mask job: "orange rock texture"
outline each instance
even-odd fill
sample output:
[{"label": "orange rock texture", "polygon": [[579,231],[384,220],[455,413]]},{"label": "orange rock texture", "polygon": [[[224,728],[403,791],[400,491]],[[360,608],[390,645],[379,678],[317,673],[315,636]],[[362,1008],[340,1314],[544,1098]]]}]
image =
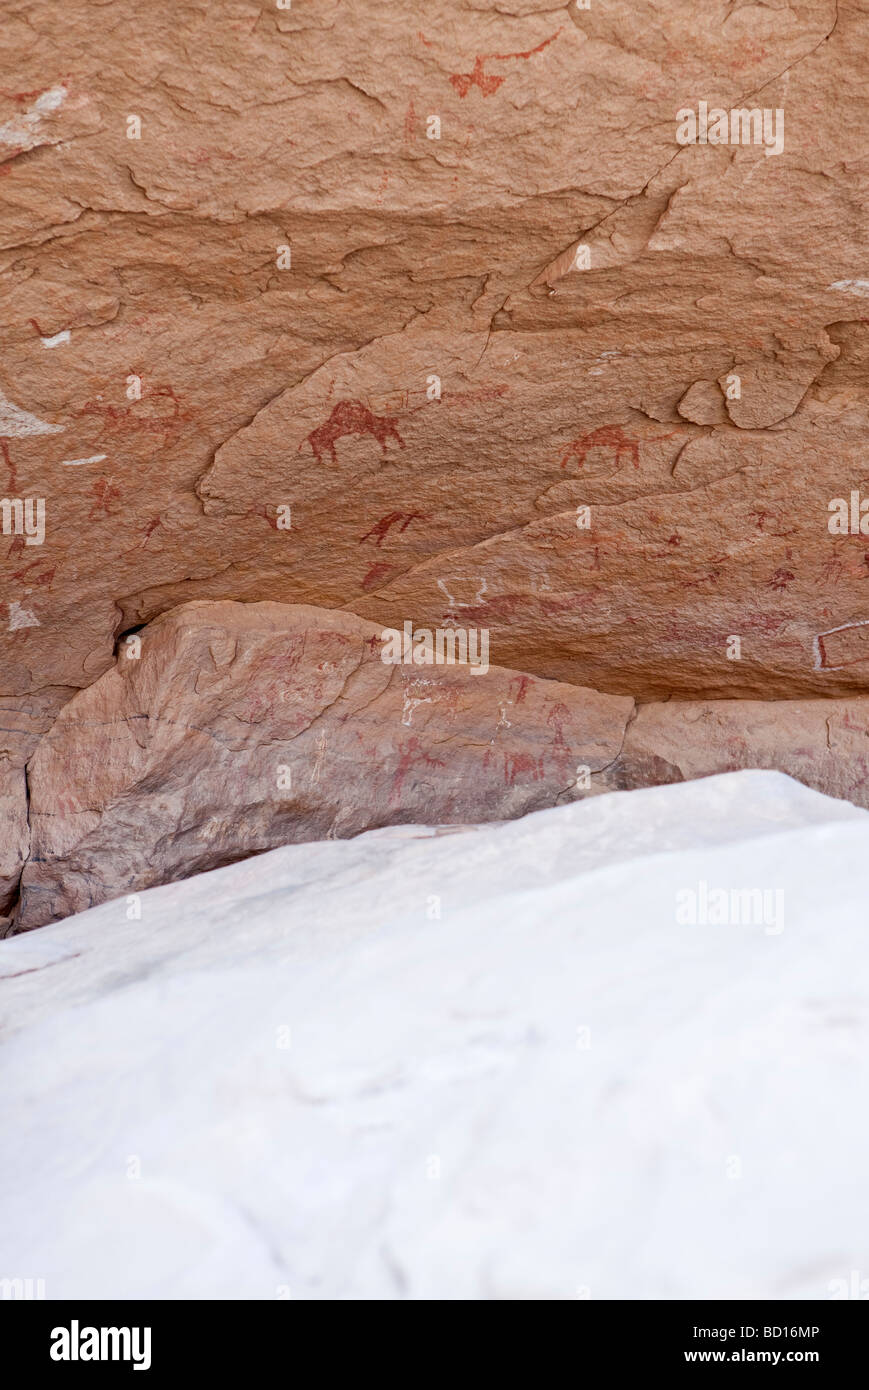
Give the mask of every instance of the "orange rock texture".
[{"label": "orange rock texture", "polygon": [[[844,700],[856,720],[869,673],[869,269],[866,262],[869,11],[856,0],[733,5],[729,0],[589,0],[554,8],[543,0],[409,0],[397,7],[361,0],[199,0],[65,4],[7,0],[0,66],[0,696],[4,717],[0,793],[10,829],[0,853],[0,908],[12,921],[32,826],[79,804],[82,770],[58,759],[73,713],[43,753],[34,751],[72,695],[115,677],[119,640],[191,600],[315,608],[313,635],[335,611],[378,627],[485,630],[495,667],[628,700],[639,729],[665,738],[660,752],[626,742],[619,773],[625,786],[656,778],[655,759],[690,776],[709,769],[700,710],[722,701],[745,743],[733,765],[752,765],[755,752],[736,701],[770,707],[759,753],[860,800],[860,772],[791,754],[807,708]],[[464,819],[504,815],[503,796],[475,777],[460,805]],[[497,713],[502,679],[468,677],[477,720]],[[51,861],[75,876],[77,836],[58,829]],[[436,819],[444,805],[411,799],[401,813]],[[50,916],[87,903],[54,887]],[[363,783],[346,790],[358,803],[346,824],[364,828]],[[525,729],[531,759],[544,732],[528,713]],[[303,823],[316,834],[333,813],[321,807]],[[539,803],[532,787],[507,813]],[[27,760],[42,802],[28,801]],[[165,873],[184,870],[173,849]]]}]

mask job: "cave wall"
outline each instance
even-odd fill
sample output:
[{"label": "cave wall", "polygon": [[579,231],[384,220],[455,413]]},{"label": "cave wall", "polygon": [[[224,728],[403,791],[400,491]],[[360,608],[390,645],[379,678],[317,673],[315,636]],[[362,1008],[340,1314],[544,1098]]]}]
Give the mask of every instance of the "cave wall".
[{"label": "cave wall", "polygon": [[[869,10],[855,0],[752,4],[594,0],[553,9],[545,0],[266,3],[71,0],[66,6],[9,0],[0,58],[0,476],[7,503],[0,540],[0,698],[6,711],[0,782],[11,829],[0,860],[1,911],[9,910],[30,844],[26,763],[68,699],[114,669],[119,637],[190,601],[272,602],[338,610],[374,624],[464,625],[489,631],[494,665],[644,704],[739,702],[786,705],[859,698],[869,675],[869,538],[861,531],[869,378],[865,57]],[[685,109],[768,113],[748,141],[685,142]]]}]

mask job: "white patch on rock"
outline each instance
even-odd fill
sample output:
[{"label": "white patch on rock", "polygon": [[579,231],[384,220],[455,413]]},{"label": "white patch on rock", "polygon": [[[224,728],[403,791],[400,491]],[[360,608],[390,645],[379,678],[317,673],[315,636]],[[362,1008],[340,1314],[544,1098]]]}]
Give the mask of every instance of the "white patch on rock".
[{"label": "white patch on rock", "polygon": [[68,95],[68,89],[62,85],[56,85],[41,94],[25,112],[0,125],[0,144],[30,148],[38,143],[36,133],[43,118],[59,109]]},{"label": "white patch on rock", "polygon": [[29,436],[51,434],[64,431],[64,425],[48,424],[31,413],[10,402],[0,390],[0,437],[19,438]]},{"label": "white patch on rock", "polygon": [[447,587],[447,581],[438,578],[437,584],[452,608],[472,607],[485,601],[484,597],[487,591],[488,585],[487,580],[481,576],[456,576],[448,581],[451,587]]},{"label": "white patch on rock", "polygon": [[39,620],[31,610],[26,608],[18,601],[9,601],[9,615],[8,630],[12,631],[20,629],[40,626]]},{"label": "white patch on rock", "polygon": [[862,297],[869,297],[869,280],[853,279],[847,279],[831,283],[827,288]]}]

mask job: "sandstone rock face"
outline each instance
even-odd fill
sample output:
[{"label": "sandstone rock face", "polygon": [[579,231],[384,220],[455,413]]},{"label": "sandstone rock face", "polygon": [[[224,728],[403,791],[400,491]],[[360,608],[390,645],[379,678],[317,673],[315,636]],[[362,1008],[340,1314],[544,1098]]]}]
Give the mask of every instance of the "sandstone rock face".
[{"label": "sandstone rock face", "polygon": [[29,764],[32,851],[21,881],[20,931],[102,902],[289,842],[351,836],[373,827],[429,819],[441,823],[507,819],[575,796],[576,781],[599,772],[618,756],[633,701],[491,667],[385,664],[381,629],[349,615],[267,603],[247,605],[226,602],[187,604],[151,624],[113,669],[66,705]]},{"label": "sandstone rock face", "polygon": [[869,698],[845,700],[772,702],[740,701],[658,703],[640,707],[630,725],[621,754],[600,782],[611,788],[628,788],[679,781],[747,768],[783,770],[810,787],[869,808]]},{"label": "sandstone rock face", "polygon": [[[331,0],[231,0],[222,6],[67,2],[10,0],[0,64],[0,701],[13,712],[0,779],[9,828],[0,851],[0,915],[9,916],[29,835],[25,761],[63,698],[105,676],[114,690],[117,638],[193,600],[313,606],[379,625],[487,629],[497,666],[671,710],[661,718],[662,750],[639,746],[617,775],[655,779],[715,760],[718,744],[691,749],[693,712],[713,701],[851,700],[869,687],[869,465],[869,273],[866,268],[869,10],[849,0],[734,6],[727,0],[596,0],[555,10],[543,0],[408,0],[401,6]],[[43,784],[70,796],[68,812],[42,804],[39,825],[53,863],[97,833],[91,815],[121,840],[123,818],[81,793],[83,771],[61,767]],[[801,756],[787,733],[810,716],[784,710],[764,718],[760,752],[821,786],[862,788],[823,743],[821,714]],[[121,786],[131,832],[139,752],[126,742],[88,757],[110,800]],[[274,832],[237,786],[227,783],[226,823],[244,806],[253,851]],[[481,780],[469,819],[510,813]],[[194,811],[187,871],[211,862]],[[331,825],[334,808],[321,805],[300,817],[309,832]],[[39,874],[33,861],[25,920],[36,921]],[[529,717],[527,757],[539,757],[539,731]],[[847,519],[831,529],[833,500],[847,501]],[[170,872],[184,871],[177,825]],[[361,824],[347,787],[344,825]],[[67,902],[90,901],[79,882]],[[227,847],[217,818],[214,853]]]},{"label": "sandstone rock face", "polygon": [[631,700],[494,667],[383,661],[393,648],[383,629],[340,611],[265,603],[195,602],[170,611],[122,643],[116,666],[56,712],[67,691],[49,692],[28,725],[10,700],[4,718],[18,721],[5,768],[4,805],[11,830],[3,863],[7,931],[27,930],[106,900],[208,869],[287,843],[352,836],[374,827],[429,820],[446,825],[504,819],[585,796],[681,781],[748,768],[780,769],[815,789],[869,808],[869,700],[663,702],[636,706]]},{"label": "sandstone rock face", "polygon": [[49,689],[24,697],[8,697],[0,700],[0,937],[4,934],[16,904],[22,868],[30,850],[30,833],[26,763],[38,745],[40,736],[51,726],[58,711],[74,692],[63,689]]},{"label": "sandstone rock face", "polygon": [[[191,598],[267,599],[344,608],[379,622],[443,622],[456,609],[490,630],[501,664],[642,699],[826,696],[865,688],[869,657],[857,627],[866,617],[866,538],[827,532],[828,501],[864,484],[867,417],[865,74],[869,13],[843,0],[799,0],[790,6],[620,0],[554,9],[543,0],[485,6],[469,0],[262,3],[65,5],[62,26],[52,5],[32,0],[6,14],[0,85],[2,356],[0,422],[8,496],[46,499],[45,544],[26,550],[23,535],[2,538],[2,683],[11,695],[50,685],[84,687],[112,665],[115,634]],[[781,113],[781,143],[680,143],[678,112],[703,100],[712,109]],[[825,657],[819,639],[840,628],[841,661]],[[725,659],[729,635],[742,635],[742,661]]]}]

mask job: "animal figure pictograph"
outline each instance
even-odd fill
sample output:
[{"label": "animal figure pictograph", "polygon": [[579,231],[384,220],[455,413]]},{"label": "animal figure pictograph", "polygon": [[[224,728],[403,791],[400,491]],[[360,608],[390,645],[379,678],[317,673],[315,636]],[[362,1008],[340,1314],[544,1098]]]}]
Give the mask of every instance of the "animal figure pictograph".
[{"label": "animal figure pictograph", "polygon": [[476,56],[471,73],[450,74],[449,81],[461,98],[466,98],[475,85],[484,97],[493,95],[505,81],[506,77],[485,73],[484,63],[491,61],[503,62],[513,60],[528,60],[548,47],[563,32],[560,27],[557,32],[532,49],[522,52],[488,54]]},{"label": "animal figure pictograph", "polygon": [[317,462],[323,462],[323,455],[328,450],[331,455],[332,462],[337,464],[336,441],[347,436],[363,437],[370,434],[380,445],[385,457],[387,450],[387,440],[394,439],[403,450],[405,443],[397,430],[397,417],[377,416],[360,400],[346,400],[336,404],[327,420],[310,432],[298,447],[300,451],[307,442],[310,446]]},{"label": "animal figure pictograph", "polygon": [[374,527],[359,540],[359,544],[373,538],[375,545],[379,548],[393,525],[399,524],[399,531],[403,533],[415,519],[427,520],[431,519],[430,514],[416,512],[406,513],[394,511],[381,518]]},{"label": "animal figure pictograph", "polygon": [[561,468],[566,467],[572,455],[576,457],[578,467],[582,468],[591,449],[596,448],[611,448],[615,450],[615,462],[618,467],[625,453],[638,469],[640,442],[655,442],[675,437],[675,432],[642,441],[635,437],[627,435],[619,426],[602,426],[581,437],[571,441],[561,461]]},{"label": "animal figure pictograph", "polygon": [[[99,420],[100,426],[97,437],[101,439],[106,434],[121,436],[149,433],[162,435],[163,448],[176,439],[190,415],[182,409],[181,403],[172,387],[167,385],[158,385],[153,387],[146,387],[140,400],[123,406],[102,403],[100,399],[88,401],[74,413],[79,418],[90,416]],[[155,403],[159,403],[154,414]],[[145,402],[145,411],[141,408]]]}]

